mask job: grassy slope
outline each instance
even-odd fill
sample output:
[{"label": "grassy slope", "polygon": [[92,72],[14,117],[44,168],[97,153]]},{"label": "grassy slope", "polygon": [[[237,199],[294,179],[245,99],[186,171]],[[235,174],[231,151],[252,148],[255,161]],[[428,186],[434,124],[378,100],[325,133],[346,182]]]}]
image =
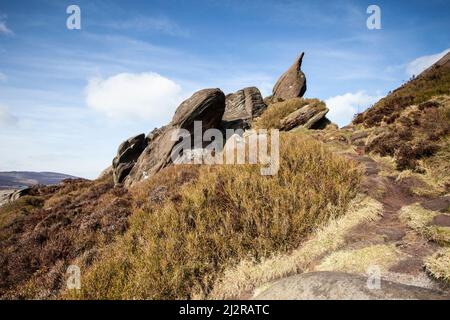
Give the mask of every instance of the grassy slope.
[{"label": "grassy slope", "polygon": [[[332,154],[322,144],[296,134],[283,134],[281,146],[281,167],[277,176],[261,176],[258,167],[248,165],[240,166],[198,167],[198,177],[192,181],[185,181],[181,187],[175,188],[182,176],[190,175],[192,168],[178,167],[169,168],[134,189],[136,206],[130,221],[130,227],[123,237],[117,240],[82,278],[83,287],[80,293],[69,293],[68,297],[85,298],[121,298],[126,299],[143,298],[158,299],[205,297],[226,268],[236,265],[243,259],[262,259],[297,248],[300,243],[319,226],[343,214],[358,190],[361,173],[355,164]],[[161,187],[171,192],[163,202],[148,202]]]},{"label": "grassy slope", "polygon": [[437,175],[442,176],[442,172],[448,170],[448,158],[450,154],[449,136],[450,132],[450,54],[447,54],[444,58],[418,76],[379,101],[375,105],[364,112],[356,116],[353,123],[374,132],[367,144],[366,150],[384,156],[394,157],[399,170],[409,169],[419,171],[424,171],[428,165],[437,169]]},{"label": "grassy slope", "polygon": [[[82,291],[65,293],[63,297],[88,298],[176,298],[207,297],[221,278],[246,261],[263,262],[295,250],[321,226],[343,214],[358,191],[361,175],[355,164],[333,154],[322,145],[298,133],[282,135],[281,155],[282,159],[279,175],[271,177],[261,177],[258,167],[250,166],[194,167],[178,166],[166,169],[128,192],[112,187],[111,181],[80,182],[76,185],[53,190],[22,199],[10,206],[0,209],[1,237],[0,255],[1,289],[5,297],[50,297],[62,287],[65,268],[70,262],[82,266]],[[387,124],[382,134],[394,134],[394,140],[409,142],[414,155],[422,157],[419,147],[434,134],[439,150],[433,150],[434,160],[440,154],[444,162],[448,160],[445,144],[448,111],[446,102],[429,103],[430,97],[449,92],[448,64],[443,64],[404,86],[355,119],[355,123],[370,128],[379,128],[381,123]],[[280,120],[303,104],[288,102],[276,107],[272,104],[256,125],[262,128],[277,128]],[[437,274],[448,265],[448,254],[438,256],[428,262],[428,268]],[[373,147],[387,148],[391,139],[380,139]],[[403,128],[413,128],[412,139],[408,140]],[[285,270],[295,270],[294,266],[287,262]],[[22,249],[16,244],[24,240],[27,246]],[[406,110],[411,104],[420,104],[416,109]],[[428,115],[423,122],[422,114]]]},{"label": "grassy slope", "polygon": [[414,104],[417,105],[427,101],[435,96],[442,95],[450,95],[450,52],[434,65],[415,78],[394,91],[390,94],[375,104],[374,106],[362,113],[357,115],[353,122],[355,124],[362,124],[366,127],[370,127],[379,126],[382,122],[391,123],[400,116],[401,112],[407,107]]}]

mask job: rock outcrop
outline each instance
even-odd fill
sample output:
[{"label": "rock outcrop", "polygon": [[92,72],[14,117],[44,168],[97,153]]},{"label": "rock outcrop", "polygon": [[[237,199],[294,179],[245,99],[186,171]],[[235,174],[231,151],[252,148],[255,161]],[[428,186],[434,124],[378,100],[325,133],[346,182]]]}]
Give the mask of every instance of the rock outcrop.
[{"label": "rock outcrop", "polygon": [[381,280],[380,287],[369,288],[367,278],[357,275],[335,272],[312,272],[288,277],[276,282],[264,291],[255,297],[256,300],[417,300],[446,300],[450,298],[442,293],[438,291]]},{"label": "rock outcrop", "polygon": [[125,185],[129,186],[135,183],[146,179],[168,165],[172,164],[172,159],[171,154],[178,141],[174,141],[173,134],[176,129],[186,129],[192,134],[194,131],[194,121],[201,121],[202,125],[202,131],[212,128],[219,128],[225,108],[225,94],[219,89],[204,89],[195,93],[178,107],[172,120],[167,126],[154,130],[147,138],[147,145],[130,172],[125,181]]},{"label": "rock outcrop", "polygon": [[113,170],[113,175],[114,183],[117,184],[122,183],[134,166],[139,157],[147,146],[147,142],[145,134],[141,134],[134,137],[128,139],[121,144],[118,149],[117,155],[113,160],[112,166]]},{"label": "rock outcrop", "polygon": [[328,121],[325,117],[329,110],[325,105],[321,104],[308,104],[291,113],[280,121],[281,126],[281,130],[288,131],[298,127],[302,127],[308,129],[312,129],[322,121]]},{"label": "rock outcrop", "polygon": [[225,129],[231,128],[232,129],[250,129],[253,119],[261,115],[267,107],[258,88],[254,87],[248,87],[226,96],[226,102],[225,111],[222,120],[222,127]]},{"label": "rock outcrop", "polygon": [[305,75],[301,70],[301,66],[304,55],[302,52],[293,65],[282,75],[276,83],[273,89],[273,94],[272,99],[276,101],[279,99],[286,100],[292,98],[301,97],[305,94],[306,90],[306,79]]}]

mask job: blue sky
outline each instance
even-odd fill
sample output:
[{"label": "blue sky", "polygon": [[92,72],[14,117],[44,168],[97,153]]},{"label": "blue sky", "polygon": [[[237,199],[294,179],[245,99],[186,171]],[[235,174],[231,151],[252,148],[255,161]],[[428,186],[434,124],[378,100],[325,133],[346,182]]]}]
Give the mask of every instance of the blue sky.
[{"label": "blue sky", "polygon": [[[450,47],[450,2],[446,0],[406,1],[241,1],[60,1],[52,0],[30,1],[0,1],[0,145],[2,152],[0,159],[0,171],[15,170],[56,171],[92,178],[109,165],[120,142],[132,135],[149,131],[168,122],[179,102],[201,88],[218,87],[227,93],[249,86],[256,86],[268,96],[276,80],[292,63],[301,51],[306,51],[303,66],[308,82],[307,96],[326,100],[330,108],[330,118],[341,126],[347,124],[355,112],[361,111],[437,59]],[[76,3],[81,9],[81,30],[67,30],[66,25],[66,7]],[[367,8],[371,3],[381,7],[382,30],[369,30],[366,26]]]}]

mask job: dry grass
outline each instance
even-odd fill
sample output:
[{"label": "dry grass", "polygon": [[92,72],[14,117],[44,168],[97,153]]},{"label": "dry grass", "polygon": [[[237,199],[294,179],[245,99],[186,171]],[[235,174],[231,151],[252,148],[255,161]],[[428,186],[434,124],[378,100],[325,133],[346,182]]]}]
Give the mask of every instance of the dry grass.
[{"label": "dry grass", "polygon": [[442,245],[446,245],[450,244],[450,227],[444,227],[440,226],[432,225],[433,218],[437,216],[443,214],[435,211],[425,209],[417,203],[412,205],[403,207],[400,212],[400,218],[410,227],[418,233],[430,240]]},{"label": "dry grass", "polygon": [[435,186],[437,190],[442,190],[449,189],[450,183],[450,139],[447,135],[447,137],[443,139],[442,144],[440,150],[435,153],[432,157],[424,159],[419,162],[421,168],[424,173],[425,179],[430,185]]},{"label": "dry grass", "polygon": [[450,248],[445,248],[440,250],[432,256],[427,258],[425,262],[425,268],[428,273],[434,278],[450,284]]},{"label": "dry grass", "polygon": [[386,271],[401,260],[402,254],[396,249],[394,245],[383,245],[373,245],[358,249],[344,250],[335,252],[326,257],[315,269],[317,271],[336,271],[354,273],[365,274],[369,268],[375,266],[379,268],[383,271]]},{"label": "dry grass", "polygon": [[[196,181],[190,181],[179,187],[178,192],[156,207],[143,204],[132,215],[128,232],[105,252],[103,256],[82,278],[82,288],[80,292],[70,293],[68,297],[86,299],[90,298],[129,299],[143,298],[148,299],[183,299],[195,296],[207,296],[216,280],[226,268],[236,265],[243,259],[254,259],[258,261],[277,253],[287,252],[297,247],[318,227],[343,214],[357,191],[362,174],[356,164],[332,154],[321,144],[298,135],[286,134],[281,137],[280,156],[282,162],[277,176],[261,176],[258,166],[245,165],[237,166],[201,167]],[[166,175],[164,170],[159,175]]]},{"label": "dry grass", "polygon": [[270,257],[259,262],[254,260],[243,260],[237,265],[226,270],[221,278],[217,280],[211,294],[207,297],[210,299],[230,299],[237,298],[247,292],[251,292],[256,288],[265,284],[290,275],[302,272],[307,271],[311,263],[315,260],[332,251],[337,249],[345,243],[345,235],[353,228],[362,223],[379,219],[382,208],[382,204],[371,198],[360,195],[353,200],[347,213],[343,216],[336,219],[332,219],[326,226],[315,231],[311,238],[299,248],[285,254],[280,254]]},{"label": "dry grass", "polygon": [[325,106],[323,102],[317,99],[312,99],[294,98],[282,102],[278,102],[270,105],[257,121],[253,125],[257,130],[258,128],[265,129],[281,129],[281,120],[283,119],[291,113],[297,110],[306,105],[310,104],[317,105],[321,105]]}]

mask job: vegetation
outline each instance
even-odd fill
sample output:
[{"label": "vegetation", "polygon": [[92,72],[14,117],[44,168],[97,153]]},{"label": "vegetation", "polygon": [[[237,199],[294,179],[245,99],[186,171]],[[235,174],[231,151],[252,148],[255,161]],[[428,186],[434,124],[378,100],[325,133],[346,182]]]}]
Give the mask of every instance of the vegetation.
[{"label": "vegetation", "polygon": [[294,98],[285,101],[279,102],[274,103],[269,105],[267,109],[255,123],[255,128],[272,129],[281,129],[281,120],[293,112],[299,109],[308,104],[321,105],[325,106],[324,102],[317,99],[312,99]]},{"label": "vegetation", "polygon": [[445,64],[437,65],[413,79],[376,103],[373,107],[362,113],[357,115],[353,122],[356,124],[362,124],[367,127],[379,126],[383,122],[388,124],[393,122],[398,118],[405,108],[411,105],[418,105],[426,102],[435,96],[442,95],[446,95],[450,94],[450,62],[447,61]]},{"label": "vegetation", "polygon": [[433,219],[439,215],[443,215],[442,213],[429,210],[425,209],[418,204],[414,204],[402,208],[400,214],[401,219],[405,222],[414,230],[428,239],[442,245],[450,245],[450,227],[441,226],[433,225]]},{"label": "vegetation", "polygon": [[443,248],[427,259],[425,265],[426,270],[431,276],[448,284],[450,284],[450,248]]},{"label": "vegetation", "polygon": [[338,251],[334,252],[325,258],[322,262],[316,269],[318,271],[335,271],[366,274],[370,267],[379,267],[381,270],[386,271],[400,260],[402,254],[392,245],[376,244],[361,248]]},{"label": "vegetation", "polygon": [[34,187],[29,195],[0,208],[0,233],[1,237],[0,256],[0,298],[49,298],[57,296],[59,290],[64,280],[64,276],[67,266],[77,258],[80,267],[84,267],[90,264],[95,257],[98,249],[105,244],[110,243],[116,235],[125,231],[131,203],[128,193],[120,187],[114,187],[111,176],[96,181],[78,180],[67,180],[59,186],[51,187]]},{"label": "vegetation", "polygon": [[[185,167],[176,166],[165,170],[141,184],[135,194],[135,201],[139,203],[130,219],[130,226],[127,232],[104,252],[102,256],[88,271],[83,273],[81,291],[67,292],[67,297],[86,299],[92,298],[125,299],[178,299],[207,296],[216,280],[221,276],[226,268],[234,266],[244,259],[259,261],[278,253],[287,252],[299,246],[316,228],[341,215],[347,210],[350,200],[356,195],[362,174],[356,164],[334,155],[321,144],[298,135],[283,134],[280,148],[281,166],[277,176],[261,176],[258,167],[249,165],[209,167],[195,167],[198,173],[195,181],[180,177],[192,176]],[[183,184],[161,202],[149,202],[148,195],[154,194],[159,184],[176,186],[182,180]]]},{"label": "vegetation", "polygon": [[247,292],[250,292],[262,285],[293,274],[307,271],[315,260],[337,249],[345,244],[345,238],[347,233],[361,223],[365,223],[379,219],[382,208],[382,204],[370,197],[359,195],[352,201],[346,214],[336,219],[333,219],[323,227],[316,230],[308,241],[301,245],[298,249],[285,253],[275,255],[261,261],[249,260],[250,259],[243,260],[237,265],[231,268],[225,270],[224,275],[216,282],[212,291],[208,298],[215,299],[230,299],[237,298]]},{"label": "vegetation", "polygon": [[450,96],[442,96],[415,107],[410,107],[398,113],[392,122],[383,127],[383,131],[368,143],[367,150],[378,154],[382,156],[392,156],[396,159],[397,169],[402,170],[410,169],[415,170],[421,170],[419,161],[425,159],[429,158],[440,152],[445,154],[444,161],[439,167],[444,166],[448,166],[448,155],[450,151],[448,136],[450,133]]}]

